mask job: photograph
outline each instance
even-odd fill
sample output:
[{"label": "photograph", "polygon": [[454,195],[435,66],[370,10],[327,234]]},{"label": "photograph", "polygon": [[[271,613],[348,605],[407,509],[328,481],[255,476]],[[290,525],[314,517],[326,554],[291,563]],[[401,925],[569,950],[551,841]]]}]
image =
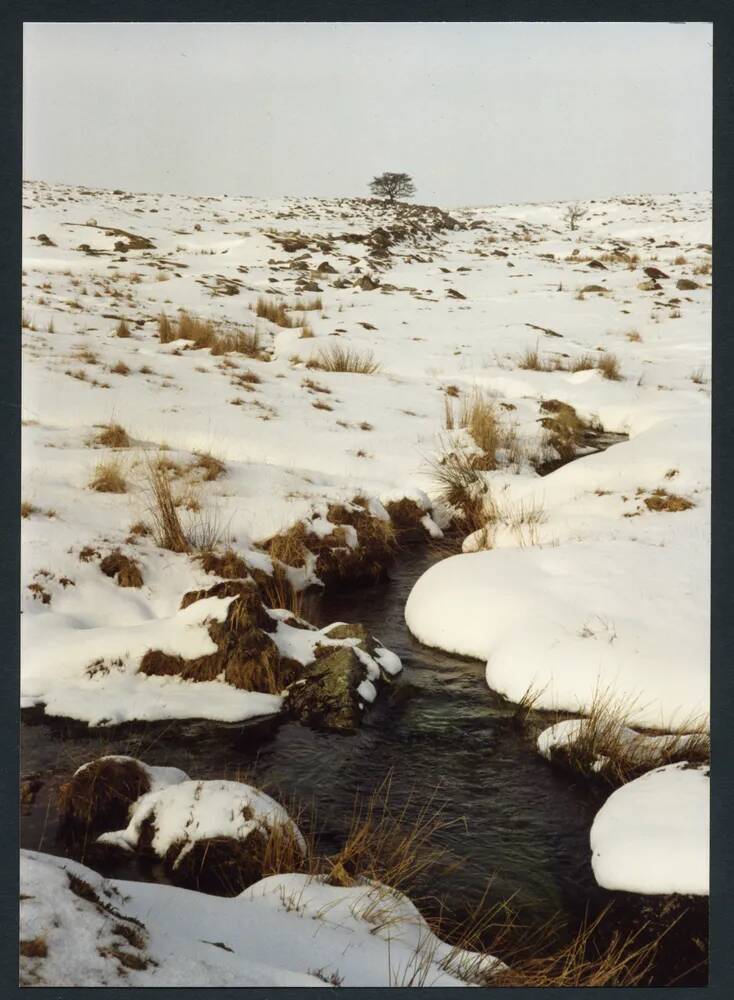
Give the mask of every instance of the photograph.
[{"label": "photograph", "polygon": [[709,983],[711,617],[713,24],[709,21],[70,20],[26,20],[22,27],[22,258],[11,280],[23,284],[9,335],[19,343],[20,488],[11,517],[20,533],[20,578],[10,581],[9,605],[19,593],[20,711],[12,694],[7,719],[19,727],[20,852],[7,851],[19,884],[18,960],[11,972],[20,988],[706,987]]}]

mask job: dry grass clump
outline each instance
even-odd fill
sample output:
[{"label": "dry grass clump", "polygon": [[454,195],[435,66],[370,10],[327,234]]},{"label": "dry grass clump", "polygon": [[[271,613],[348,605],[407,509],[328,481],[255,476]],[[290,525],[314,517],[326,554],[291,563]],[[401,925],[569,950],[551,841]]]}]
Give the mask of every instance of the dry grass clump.
[{"label": "dry grass clump", "polygon": [[437,497],[444,504],[458,513],[464,524],[465,529],[471,533],[480,529],[486,522],[487,513],[485,503],[488,493],[488,486],[482,469],[477,466],[475,455],[467,454],[464,449],[455,448],[430,461],[429,465]]},{"label": "dry grass clump", "polygon": [[226,466],[224,462],[217,458],[209,452],[197,452],[195,462],[193,468],[201,470],[203,475],[203,481],[208,482],[215,481],[226,472]]},{"label": "dry grass clump", "polygon": [[579,417],[575,409],[571,405],[554,399],[541,402],[541,409],[547,416],[542,417],[540,422],[547,433],[547,443],[555,449],[563,462],[568,461],[575,457],[579,449],[590,444],[595,433],[600,429],[598,424],[594,421],[586,422]]},{"label": "dry grass clump", "polygon": [[210,621],[208,627],[209,635],[216,648],[215,652],[191,659],[169,654],[163,650],[148,650],[141,660],[139,670],[146,675],[177,676],[192,682],[206,682],[222,676],[226,684],[245,690],[279,694],[295,679],[297,666],[294,661],[281,656],[269,633],[275,630],[275,624],[265,611],[254,583],[247,581],[227,580],[208,589],[186,593],[181,603],[182,608],[208,597],[234,597],[228,607],[225,622]]},{"label": "dry grass clump", "polygon": [[129,448],[131,443],[129,436],[124,428],[114,420],[103,426],[95,438],[95,443],[102,446],[112,448]]},{"label": "dry grass clump", "polygon": [[140,588],[143,584],[143,577],[137,562],[124,554],[120,549],[115,549],[100,562],[100,569],[106,576],[115,578],[118,585],[124,587]]},{"label": "dry grass clump", "polygon": [[135,760],[112,757],[102,757],[85,766],[59,788],[57,804],[59,812],[59,831],[62,839],[71,841],[82,847],[101,833],[120,829],[127,826],[130,805],[150,789],[150,781],[147,773]]},{"label": "dry grass clump", "polygon": [[606,352],[597,359],[596,367],[602,374],[605,379],[616,381],[622,380],[619,360],[616,355]]},{"label": "dry grass clump", "polygon": [[[45,937],[41,936],[32,939],[27,939],[19,941],[19,953],[21,957],[28,958],[45,958],[48,953],[48,949]],[[21,986],[26,984],[21,982]]]},{"label": "dry grass clump", "polygon": [[22,501],[21,506],[21,518],[29,518],[32,514],[37,512],[39,508],[35,505],[29,501]]},{"label": "dry grass clump", "polygon": [[168,472],[161,462],[148,459],[145,464],[145,472],[149,497],[148,512],[152,521],[152,531],[156,544],[169,551],[183,553],[190,551],[191,546],[180,520]]},{"label": "dry grass clump", "polygon": [[591,370],[597,367],[597,358],[587,352],[578,357],[570,363],[569,370],[573,373],[584,370]]},{"label": "dry grass clump", "polygon": [[163,312],[159,317],[158,326],[160,343],[168,343],[178,339],[184,339],[193,342],[195,349],[209,349],[213,355],[218,356],[232,352],[240,353],[250,357],[261,357],[260,339],[258,332],[245,330],[219,331],[211,321],[201,319],[181,309],[176,325],[172,324]]},{"label": "dry grass clump", "polygon": [[695,384],[701,385],[706,384],[706,380],[704,370],[701,366],[692,371],[689,377],[691,381]]},{"label": "dry grass clump", "polygon": [[530,370],[547,372],[555,370],[559,367],[558,364],[542,357],[537,344],[535,348],[528,347],[518,360],[518,368],[525,370]]},{"label": "dry grass clump", "polygon": [[641,930],[624,933],[617,931],[610,936],[603,928],[611,908],[611,904],[592,920],[585,920],[578,932],[570,942],[549,954],[542,953],[529,957],[527,946],[516,959],[510,954],[505,955],[509,965],[508,969],[479,978],[482,985],[502,987],[547,988],[557,987],[572,988],[631,987],[649,983],[664,931],[652,936],[643,934]]},{"label": "dry grass clump", "polygon": [[257,300],[253,310],[258,318],[264,319],[284,328],[292,328],[296,325],[292,318],[288,313],[286,303],[260,296]]},{"label": "dry grass clump", "polygon": [[361,353],[355,348],[339,344],[331,344],[327,347],[322,347],[320,351],[308,361],[307,368],[333,372],[345,372],[369,375],[377,373],[380,369],[380,364],[376,361],[372,352],[368,351]]},{"label": "dry grass clump", "polygon": [[300,298],[295,300],[287,306],[288,308],[298,312],[315,311],[321,311],[323,308],[323,304],[321,296],[316,296],[310,299]]},{"label": "dry grass clump", "polygon": [[303,592],[296,589],[290,581],[286,571],[280,566],[274,565],[272,575],[264,573],[258,573],[255,578],[260,594],[265,605],[270,608],[285,609],[297,617],[302,617],[304,608]]},{"label": "dry grass clump", "polygon": [[131,332],[129,327],[127,323],[124,319],[121,319],[118,324],[115,330],[115,333],[118,338],[131,338]]},{"label": "dry grass clump", "polygon": [[630,342],[641,342],[642,338],[638,331],[634,330],[630,330],[625,333],[626,339]]},{"label": "dry grass clump", "polygon": [[228,353],[238,353],[253,358],[262,358],[260,336],[258,332],[246,330],[219,334],[211,347],[211,354],[217,356]]},{"label": "dry grass clump", "polygon": [[[315,572],[325,586],[335,585],[348,586],[383,579],[396,550],[395,533],[391,523],[380,519],[371,514],[364,499],[356,496],[351,502],[343,504],[330,504],[327,511],[327,519],[334,527],[328,535],[322,536],[311,531],[307,522],[298,522],[290,528],[269,539],[265,546],[272,559],[284,565],[297,568],[305,566],[310,558],[315,557]],[[356,534],[356,544],[350,544],[353,530]]]},{"label": "dry grass clump", "polygon": [[115,458],[104,462],[98,463],[95,469],[94,475],[90,483],[90,488],[98,492],[122,494],[127,492],[128,487],[121,463]]},{"label": "dry grass clump", "polygon": [[712,271],[711,261],[706,261],[696,265],[693,269],[693,273],[697,275],[710,275]]},{"label": "dry grass clump", "polygon": [[177,334],[175,329],[166,315],[165,312],[161,312],[158,318],[158,334],[160,343],[164,344],[169,343],[177,339]]},{"label": "dry grass clump", "polygon": [[678,512],[687,510],[692,508],[696,505],[692,501],[685,497],[669,492],[663,488],[658,488],[644,498],[644,503],[649,510],[657,512]]},{"label": "dry grass clump", "polygon": [[111,373],[125,376],[129,374],[130,369],[121,359],[110,369]]},{"label": "dry grass clump", "polygon": [[674,731],[657,736],[637,732],[628,727],[627,721],[634,705],[616,700],[607,692],[599,692],[594,699],[589,712],[571,741],[551,750],[551,759],[588,777],[596,777],[615,787],[624,784],[657,767],[678,762],[705,764],[710,761],[710,738],[705,720],[692,718],[677,726]]}]

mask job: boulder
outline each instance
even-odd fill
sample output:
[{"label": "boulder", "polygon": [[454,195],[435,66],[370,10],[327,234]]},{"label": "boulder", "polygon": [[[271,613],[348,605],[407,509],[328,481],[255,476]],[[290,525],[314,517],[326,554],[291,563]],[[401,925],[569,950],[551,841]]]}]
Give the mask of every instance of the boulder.
[{"label": "boulder", "polygon": [[338,273],[336,269],[327,261],[323,261],[317,268],[317,272],[320,274],[334,274]]},{"label": "boulder", "polygon": [[650,266],[643,269],[645,274],[651,279],[656,281],[661,279],[665,279],[670,276],[658,268],[653,266]]},{"label": "boulder", "polygon": [[302,669],[300,678],[288,688],[283,709],[290,715],[315,728],[352,732],[361,726],[363,701],[360,697],[357,689],[365,678],[365,668],[352,647],[344,646],[328,651],[329,647],[321,647],[326,653]]},{"label": "boulder", "polygon": [[701,286],[696,282],[691,279],[682,278],[677,281],[676,286],[677,290],[684,290],[686,291],[699,289]]},{"label": "boulder", "polygon": [[364,275],[360,280],[358,284],[361,289],[367,291],[374,290],[379,287],[379,281],[373,278],[369,275]]}]

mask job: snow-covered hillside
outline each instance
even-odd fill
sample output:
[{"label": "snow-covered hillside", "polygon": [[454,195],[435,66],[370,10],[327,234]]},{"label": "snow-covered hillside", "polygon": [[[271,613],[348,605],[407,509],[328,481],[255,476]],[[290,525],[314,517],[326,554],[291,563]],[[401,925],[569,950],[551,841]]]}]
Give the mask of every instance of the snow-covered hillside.
[{"label": "snow-covered hillside", "polygon": [[[448,406],[479,389],[492,399],[516,449],[484,474],[495,506],[491,537],[469,539],[464,548],[493,547],[440,562],[418,582],[407,607],[408,626],[423,642],[488,660],[487,682],[514,700],[534,686],[543,706],[584,710],[601,686],[634,702],[633,722],[664,726],[707,711],[710,361],[710,196],[691,194],[592,202],[577,231],[568,231],[562,204],[473,208],[453,213],[356,200],[201,198],[103,191],[28,183],[24,186],[23,447],[23,703],[92,722],[193,715],[237,720],[278,710],[278,696],[234,688],[217,678],[194,684],[175,676],[137,674],[141,656],[150,646],[191,659],[212,649],[203,622],[227,613],[214,598],[179,611],[182,594],[216,582],[191,555],[160,548],[139,526],[147,519],[146,456],[166,448],[182,518],[218,527],[215,538],[267,572],[273,567],[263,543],[315,513],[312,535],[334,530],[324,506],[365,497],[375,515],[406,495],[429,511],[437,493],[431,463],[446,447]],[[580,422],[630,439],[539,476],[540,458],[557,458],[544,418],[562,403]],[[136,563],[143,585],[125,587],[100,570],[99,558],[118,551]],[[175,336],[183,313],[212,323],[214,350]],[[380,366],[372,373],[322,370],[338,347]],[[281,308],[277,321],[255,314],[258,298]],[[448,512],[436,503],[433,518],[445,527]],[[463,429],[451,438],[470,448]],[[161,336],[161,313],[172,328]]]}]

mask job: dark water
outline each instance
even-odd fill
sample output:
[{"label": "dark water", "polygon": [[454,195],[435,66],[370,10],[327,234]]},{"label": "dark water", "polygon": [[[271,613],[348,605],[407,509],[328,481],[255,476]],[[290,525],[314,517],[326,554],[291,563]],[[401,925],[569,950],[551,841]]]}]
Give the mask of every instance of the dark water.
[{"label": "dark water", "polygon": [[[359,620],[403,659],[404,671],[392,688],[382,689],[361,730],[351,736],[315,732],[291,721],[246,727],[197,722],[139,726],[92,732],[74,725],[26,714],[22,731],[22,768],[24,777],[36,772],[46,780],[34,804],[23,808],[22,843],[25,847],[63,853],[55,838],[54,794],[58,784],[83,762],[104,753],[131,753],[151,764],[180,766],[195,778],[240,776],[275,794],[316,807],[321,848],[337,847],[349,826],[355,794],[369,795],[391,774],[390,810],[405,810],[406,820],[439,806],[450,828],[436,832],[434,839],[457,864],[414,887],[418,893],[434,896],[456,913],[477,902],[492,879],[491,899],[512,897],[536,927],[557,913],[577,927],[589,902],[594,909],[603,895],[595,886],[589,860],[588,832],[599,802],[593,800],[586,785],[547,766],[513,722],[514,708],[486,688],[483,664],[419,646],[404,625],[403,609],[414,580],[440,555],[422,549],[405,552],[389,583],[314,601],[307,614],[316,623]],[[104,873],[129,878],[151,878],[150,870],[127,868]]]}]

